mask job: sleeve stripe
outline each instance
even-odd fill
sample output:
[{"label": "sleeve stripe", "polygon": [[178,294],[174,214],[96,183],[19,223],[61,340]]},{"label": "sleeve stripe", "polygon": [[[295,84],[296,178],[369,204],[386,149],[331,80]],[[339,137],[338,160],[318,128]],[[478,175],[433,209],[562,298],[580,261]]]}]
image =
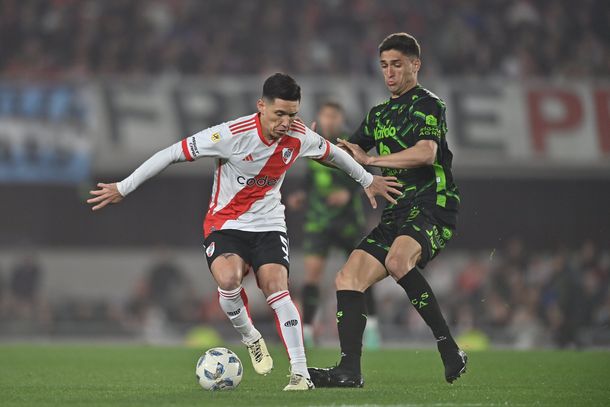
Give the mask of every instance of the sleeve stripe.
[{"label": "sleeve stripe", "polygon": [[325,160],[328,156],[330,152],[330,142],[328,140],[324,140],[326,141],[326,150],[322,157],[318,160]]},{"label": "sleeve stripe", "polygon": [[186,138],[184,139],[183,139],[181,144],[182,148],[182,150],[187,161],[193,161],[193,158],[188,149],[187,140],[187,138]]},{"label": "sleeve stripe", "polygon": [[233,124],[229,126],[229,128],[231,131],[232,132],[240,131],[241,128],[248,127],[253,124],[255,124],[255,120],[253,119],[251,119],[249,120]]},{"label": "sleeve stripe", "polygon": [[232,131],[232,135],[238,135],[248,131],[250,131],[256,128],[256,124],[254,123],[248,127],[244,127],[237,130],[230,130]]}]

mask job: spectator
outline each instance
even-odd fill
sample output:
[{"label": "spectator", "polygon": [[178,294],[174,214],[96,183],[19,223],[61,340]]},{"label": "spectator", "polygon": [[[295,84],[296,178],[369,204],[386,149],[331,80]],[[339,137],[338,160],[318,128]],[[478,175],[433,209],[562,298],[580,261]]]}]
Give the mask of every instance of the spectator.
[{"label": "spectator", "polygon": [[[569,77],[577,73],[603,78],[609,76],[610,36],[608,28],[610,8],[605,0],[545,2],[528,0],[477,0],[453,2],[447,13],[445,0],[431,0],[426,2],[381,0],[377,2],[312,0],[307,2],[258,0],[241,3],[239,8],[224,1],[157,0],[153,1],[92,0],[72,1],[7,0],[0,3],[0,76],[51,76],[177,73],[189,75],[254,74],[272,69],[292,72],[296,74],[373,75],[377,61],[376,39],[392,31],[408,31],[423,39],[425,49],[440,60],[432,61],[424,74],[521,77],[543,75]],[[288,57],[278,60],[279,50]],[[230,23],[232,30],[222,29]]]},{"label": "spectator", "polygon": [[197,299],[190,280],[175,260],[168,248],[158,247],[156,254],[156,259],[137,286],[135,297],[129,302],[128,313],[133,319],[136,328],[141,330],[146,340],[152,343],[162,343],[173,338],[171,323],[192,323],[197,321],[199,312]]},{"label": "spectator", "polygon": [[38,319],[42,316],[42,300],[40,292],[42,273],[41,267],[34,253],[28,252],[15,264],[10,276],[9,287],[9,299],[8,312],[12,318],[29,320]]}]

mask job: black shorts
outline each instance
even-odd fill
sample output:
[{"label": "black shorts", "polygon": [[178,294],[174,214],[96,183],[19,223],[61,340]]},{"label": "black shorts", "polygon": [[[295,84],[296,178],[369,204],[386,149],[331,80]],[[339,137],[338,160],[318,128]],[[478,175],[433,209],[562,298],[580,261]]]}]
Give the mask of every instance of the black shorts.
[{"label": "black shorts", "polygon": [[384,265],[386,257],[393,242],[399,236],[409,236],[416,240],[422,247],[421,259],[416,265],[423,269],[431,259],[437,256],[454,234],[454,226],[443,223],[434,216],[431,208],[423,205],[415,205],[402,213],[406,215],[397,215],[392,219],[383,221],[362,240],[357,248],[365,251],[373,256]]},{"label": "black shorts", "polygon": [[204,241],[204,246],[207,260],[210,270],[213,261],[220,255],[228,253],[233,253],[238,255],[256,272],[262,265],[273,263],[284,265],[289,271],[289,241],[286,233],[277,231],[259,232],[252,232],[229,229],[223,229],[211,233]]}]

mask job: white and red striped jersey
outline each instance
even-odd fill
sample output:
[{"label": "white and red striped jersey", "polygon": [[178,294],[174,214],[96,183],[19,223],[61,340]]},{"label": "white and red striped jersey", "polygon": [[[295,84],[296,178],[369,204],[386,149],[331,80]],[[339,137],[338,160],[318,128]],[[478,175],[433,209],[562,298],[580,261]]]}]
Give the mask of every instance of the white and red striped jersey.
[{"label": "white and red striped jersey", "polygon": [[331,146],[328,141],[305,126],[302,121],[295,120],[286,135],[276,141],[271,142],[263,137],[258,114],[253,114],[206,129],[181,141],[182,151],[187,160],[192,161],[202,157],[211,157],[216,158],[214,181],[209,207],[204,222],[204,236],[207,237],[212,231],[223,229],[233,229],[258,232],[269,231],[286,231],[284,207],[281,201],[280,189],[286,173],[298,157],[307,157],[317,159],[324,159],[328,156]]},{"label": "white and red striped jersey", "polygon": [[373,183],[374,177],[345,152],[306,127],[301,121],[294,121],[286,135],[278,140],[270,142],[263,137],[258,114],[253,114],[203,130],[158,152],[143,163],[129,176],[115,185],[122,196],[127,196],[147,180],[155,176],[171,164],[186,161],[192,161],[201,157],[214,157],[216,164],[212,194],[204,223],[204,234],[206,238],[213,230],[234,229],[249,231],[286,231],[284,207],[281,203],[280,188],[286,173],[298,157],[307,157],[326,161],[344,171],[365,189]]}]

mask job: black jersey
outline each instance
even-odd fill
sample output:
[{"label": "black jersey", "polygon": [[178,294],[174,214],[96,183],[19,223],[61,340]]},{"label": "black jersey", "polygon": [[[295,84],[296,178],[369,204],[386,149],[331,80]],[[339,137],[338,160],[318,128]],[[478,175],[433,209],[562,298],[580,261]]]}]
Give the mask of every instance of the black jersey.
[{"label": "black jersey", "polygon": [[394,214],[408,209],[412,204],[433,205],[433,212],[442,220],[450,224],[455,223],[454,214],[459,206],[459,192],[453,180],[451,169],[453,156],[446,141],[447,128],[444,102],[431,92],[418,85],[398,98],[390,99],[372,108],[356,132],[350,137],[350,142],[357,144],[367,152],[374,147],[379,155],[386,155],[399,152],[412,147],[420,140],[432,140],[439,144],[435,161],[432,165],[407,169],[381,168],[383,176],[395,176],[403,186],[403,194],[397,198],[398,204],[388,204],[384,210],[384,214]]},{"label": "black jersey", "polygon": [[[314,160],[308,160],[308,166],[305,179],[306,184],[307,198],[306,223],[305,228],[306,232],[320,232],[331,229],[339,229],[351,227],[350,224],[356,223],[358,227],[354,229],[354,233],[359,233],[365,222],[364,217],[364,211],[360,194],[361,186],[345,173],[337,169],[326,166]],[[331,207],[326,202],[330,194],[341,189],[347,189],[353,197],[346,205],[339,207]],[[341,135],[341,138],[346,138],[346,135]]]},{"label": "black jersey", "polygon": [[[360,195],[360,185],[355,182],[342,171],[325,166],[313,160],[309,160],[308,171],[306,178],[308,195],[308,203],[306,215],[306,231],[313,231],[322,230],[330,228],[346,227],[352,222],[356,222],[359,224],[364,224],[364,215],[362,203]],[[341,189],[347,189],[352,194],[352,198],[345,206],[332,207],[328,205],[326,201],[330,194]]]}]

